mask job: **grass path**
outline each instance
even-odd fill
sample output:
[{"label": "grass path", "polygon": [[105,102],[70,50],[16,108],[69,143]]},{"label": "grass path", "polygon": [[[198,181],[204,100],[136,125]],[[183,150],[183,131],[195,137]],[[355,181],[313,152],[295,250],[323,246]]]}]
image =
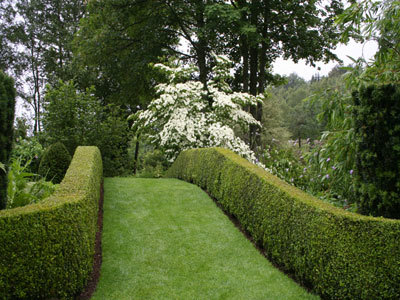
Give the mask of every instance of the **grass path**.
[{"label": "grass path", "polygon": [[102,243],[103,251],[103,260],[100,280],[92,299],[112,300],[137,299],[279,299],[319,299],[307,292],[271,265],[238,230],[201,189],[193,185],[173,179],[105,178],[104,218]]}]

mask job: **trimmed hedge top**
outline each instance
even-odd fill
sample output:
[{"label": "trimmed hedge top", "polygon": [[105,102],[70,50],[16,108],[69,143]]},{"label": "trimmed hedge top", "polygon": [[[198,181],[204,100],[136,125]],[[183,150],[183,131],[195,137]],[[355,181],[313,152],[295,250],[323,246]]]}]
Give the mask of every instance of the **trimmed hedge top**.
[{"label": "trimmed hedge top", "polygon": [[0,266],[0,299],[34,299],[51,298],[72,299],[85,285],[92,269],[97,219],[98,204],[102,179],[102,164],[100,151],[95,147],[78,147],[64,179],[54,194],[43,202],[13,209],[0,211]]},{"label": "trimmed hedge top", "polygon": [[323,298],[332,299],[400,299],[400,221],[396,220],[364,216],[345,211],[323,202],[284,182],[228,150],[219,148],[195,149],[182,152],[168,171],[166,176],[179,178],[196,184],[203,188],[221,204],[225,210],[234,215],[259,245],[263,247],[268,258],[296,277],[298,281],[311,288]]}]

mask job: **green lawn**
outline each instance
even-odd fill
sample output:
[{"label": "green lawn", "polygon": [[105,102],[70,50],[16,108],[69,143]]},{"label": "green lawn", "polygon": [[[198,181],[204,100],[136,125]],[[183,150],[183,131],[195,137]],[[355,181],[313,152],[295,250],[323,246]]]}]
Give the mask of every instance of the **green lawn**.
[{"label": "green lawn", "polygon": [[310,294],[272,266],[253,246],[219,209],[204,191],[193,185],[173,179],[105,178],[104,224],[102,240],[103,250],[103,260],[100,281],[92,299],[117,300],[130,299],[285,299],[318,299],[318,297]]}]

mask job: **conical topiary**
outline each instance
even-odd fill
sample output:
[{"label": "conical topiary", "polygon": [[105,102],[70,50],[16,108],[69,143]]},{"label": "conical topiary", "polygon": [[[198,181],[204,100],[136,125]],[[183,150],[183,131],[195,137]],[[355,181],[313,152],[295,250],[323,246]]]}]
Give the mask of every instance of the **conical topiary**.
[{"label": "conical topiary", "polygon": [[70,164],[71,160],[71,156],[65,146],[65,145],[60,142],[51,145],[44,153],[41,160],[38,173],[42,176],[56,184],[61,182]]}]

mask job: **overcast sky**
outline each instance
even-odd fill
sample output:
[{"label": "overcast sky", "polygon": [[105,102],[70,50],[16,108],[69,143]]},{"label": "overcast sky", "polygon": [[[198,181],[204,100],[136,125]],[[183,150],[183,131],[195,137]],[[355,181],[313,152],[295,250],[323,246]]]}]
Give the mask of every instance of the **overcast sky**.
[{"label": "overcast sky", "polygon": [[[312,76],[318,73],[322,76],[327,75],[333,67],[337,65],[337,62],[331,62],[327,64],[321,63],[317,63],[315,68],[306,65],[304,60],[300,61],[296,65],[293,61],[289,60],[286,61],[279,57],[273,65],[274,69],[274,73],[285,75],[290,75],[291,73],[295,73],[306,80],[310,80]],[[370,41],[363,45],[353,41],[346,45],[339,45],[334,52],[344,63],[345,66],[351,63],[351,61],[347,56],[357,59],[360,57],[364,57],[367,61],[373,58],[374,55],[377,50],[377,44]],[[316,69],[320,67],[321,70]]]}]

